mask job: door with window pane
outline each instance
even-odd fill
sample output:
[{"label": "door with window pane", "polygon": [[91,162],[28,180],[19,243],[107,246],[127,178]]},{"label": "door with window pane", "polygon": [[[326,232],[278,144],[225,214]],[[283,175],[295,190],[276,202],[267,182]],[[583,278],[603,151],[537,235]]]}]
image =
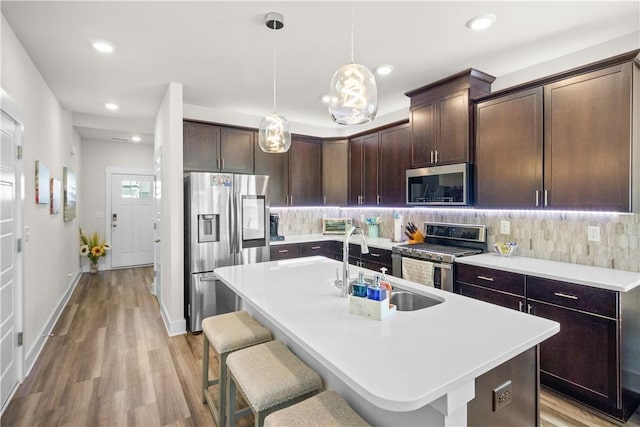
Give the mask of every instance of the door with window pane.
[{"label": "door with window pane", "polygon": [[110,214],[111,222],[111,264],[113,268],[150,264],[153,264],[153,241],[154,179],[153,175],[112,174],[111,191],[111,210]]}]

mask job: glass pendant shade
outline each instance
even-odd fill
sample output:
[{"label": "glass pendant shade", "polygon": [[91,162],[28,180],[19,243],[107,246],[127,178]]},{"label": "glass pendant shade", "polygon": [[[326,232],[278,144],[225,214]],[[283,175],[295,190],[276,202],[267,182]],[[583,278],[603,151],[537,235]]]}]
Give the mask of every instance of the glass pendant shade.
[{"label": "glass pendant shade", "polygon": [[264,117],[259,128],[259,145],[262,150],[267,153],[282,153],[289,150],[291,143],[291,134],[288,121],[282,116],[275,113]]},{"label": "glass pendant shade", "polygon": [[377,87],[374,75],[364,66],[359,64],[351,63],[340,68],[334,75],[331,81],[329,94],[330,98],[329,109],[330,116],[334,122],[343,125],[356,125],[366,123],[371,121],[376,117],[378,107],[377,100]]}]

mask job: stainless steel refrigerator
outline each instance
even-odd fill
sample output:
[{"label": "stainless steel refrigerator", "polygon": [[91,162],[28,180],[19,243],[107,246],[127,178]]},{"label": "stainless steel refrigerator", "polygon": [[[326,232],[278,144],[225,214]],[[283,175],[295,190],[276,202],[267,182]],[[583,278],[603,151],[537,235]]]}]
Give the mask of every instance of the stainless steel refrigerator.
[{"label": "stainless steel refrigerator", "polygon": [[213,270],[218,267],[262,262],[270,260],[269,235],[269,176],[238,175],[219,173],[189,173],[184,180],[185,218],[185,251],[185,316],[188,328],[193,332],[200,332],[202,319],[214,315],[237,310],[239,302],[236,295],[225,285],[216,279]]}]

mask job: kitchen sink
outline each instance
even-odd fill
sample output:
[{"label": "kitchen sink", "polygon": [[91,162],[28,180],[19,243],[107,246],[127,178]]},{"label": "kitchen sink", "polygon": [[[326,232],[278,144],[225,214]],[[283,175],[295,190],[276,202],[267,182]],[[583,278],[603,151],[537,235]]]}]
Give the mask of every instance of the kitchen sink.
[{"label": "kitchen sink", "polygon": [[422,295],[402,290],[394,289],[392,292],[390,303],[396,305],[398,311],[414,311],[424,309],[441,303],[441,301]]}]

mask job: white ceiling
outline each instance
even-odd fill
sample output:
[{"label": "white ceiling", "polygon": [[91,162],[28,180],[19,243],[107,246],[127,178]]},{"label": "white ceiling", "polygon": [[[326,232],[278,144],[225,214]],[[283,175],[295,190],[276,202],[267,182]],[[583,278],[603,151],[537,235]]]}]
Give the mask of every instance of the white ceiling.
[{"label": "white ceiling", "polygon": [[[501,2],[357,1],[352,3],[335,1],[252,2],[244,1],[152,2],[80,1],[1,1],[0,5],[3,14],[63,107],[75,113],[131,119],[154,119],[168,82],[183,83],[185,103],[223,111],[260,117],[272,112],[272,78],[273,32],[263,25],[266,12],[277,11],[285,16],[285,29],[277,32],[278,85],[276,110],[290,121],[331,130],[340,127],[331,122],[320,97],[328,91],[329,80],[335,71],[350,60],[350,19],[352,5],[355,13],[355,60],[372,69],[381,64],[390,63],[396,68],[391,76],[378,78],[379,96],[379,117],[408,110],[405,92],[471,67],[498,77],[614,39],[638,32],[640,28],[640,1]],[[488,12],[497,15],[495,26],[483,32],[474,32],[464,26],[472,16]],[[97,40],[111,41],[116,50],[110,55],[99,54],[90,45]],[[79,127],[82,137],[100,138],[98,130]],[[122,107],[116,112],[106,112],[104,102],[117,102]]]}]

